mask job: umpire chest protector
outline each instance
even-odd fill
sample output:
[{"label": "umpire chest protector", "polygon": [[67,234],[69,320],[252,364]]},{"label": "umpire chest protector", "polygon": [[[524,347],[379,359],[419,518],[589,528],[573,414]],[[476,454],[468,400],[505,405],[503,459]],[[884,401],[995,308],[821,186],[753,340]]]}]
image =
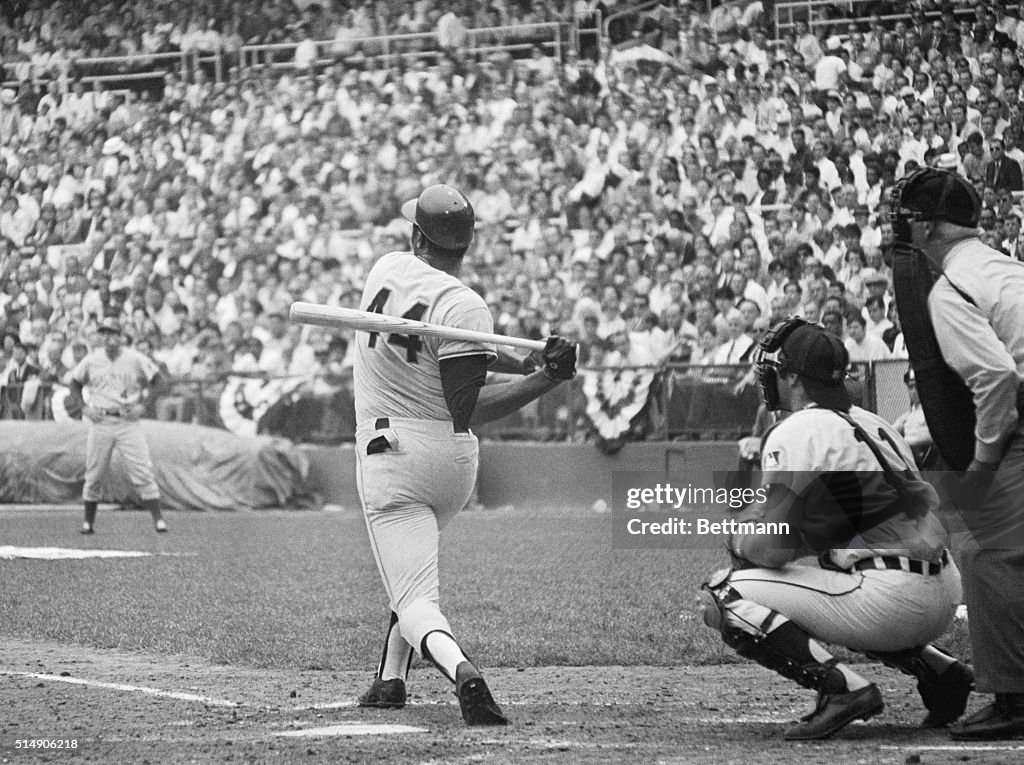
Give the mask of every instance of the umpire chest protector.
[{"label": "umpire chest protector", "polygon": [[[937,280],[937,275],[921,250],[910,245],[909,225],[912,220],[942,219],[969,226],[976,225],[980,203],[957,211],[947,210],[952,192],[977,195],[966,181],[949,172],[925,168],[914,172],[896,184],[892,192],[892,220],[897,242],[893,249],[893,285],[904,338],[928,428],[937,449],[952,470],[965,471],[974,456],[975,410],[972,393],[958,373],[948,366],[943,358],[928,308],[928,298]],[[932,210],[924,211],[908,208],[905,202],[925,184],[943,181]]]}]

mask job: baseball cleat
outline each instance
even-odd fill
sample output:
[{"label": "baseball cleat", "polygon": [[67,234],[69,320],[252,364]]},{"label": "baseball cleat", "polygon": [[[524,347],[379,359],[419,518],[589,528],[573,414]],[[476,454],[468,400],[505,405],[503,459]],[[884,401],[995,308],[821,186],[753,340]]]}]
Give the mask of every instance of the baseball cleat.
[{"label": "baseball cleat", "polygon": [[93,526],[88,522],[84,522],[82,528],[80,532],[83,535],[92,535],[94,532]]},{"label": "baseball cleat", "polygon": [[975,676],[970,667],[958,660],[939,675],[918,682],[918,689],[928,713],[922,723],[923,728],[935,728],[944,727],[956,721],[965,711],[969,696],[974,687]]},{"label": "baseball cleat", "polygon": [[373,683],[369,689],[358,697],[358,705],[362,707],[393,709],[398,709],[405,706],[407,697],[405,684],[403,680],[398,678],[383,681],[379,677],[374,679]]},{"label": "baseball cleat", "polygon": [[1001,694],[997,693],[993,702],[949,728],[950,735],[954,740],[973,741],[1000,740],[1024,740],[1024,693]]},{"label": "baseball cleat", "polygon": [[160,519],[155,522],[155,528],[156,532],[161,533],[165,533],[169,530],[164,520]]},{"label": "baseball cleat", "polygon": [[843,693],[820,693],[814,711],[802,718],[800,722],[785,730],[784,739],[791,741],[810,740],[826,738],[857,719],[866,720],[880,713],[884,708],[884,703],[877,686],[871,684],[859,690]]},{"label": "baseball cleat", "polygon": [[464,721],[471,726],[496,726],[508,724],[508,719],[494,700],[483,678],[470,662],[464,661],[458,665],[456,673],[456,692]]}]

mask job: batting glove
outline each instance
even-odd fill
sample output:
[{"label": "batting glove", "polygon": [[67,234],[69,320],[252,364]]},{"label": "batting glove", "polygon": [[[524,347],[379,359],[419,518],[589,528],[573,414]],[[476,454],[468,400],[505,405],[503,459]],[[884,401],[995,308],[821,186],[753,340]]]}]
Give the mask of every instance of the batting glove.
[{"label": "batting glove", "polygon": [[541,371],[549,379],[555,381],[573,380],[576,374],[577,349],[575,344],[560,336],[551,336],[546,339],[545,349],[541,352]]}]

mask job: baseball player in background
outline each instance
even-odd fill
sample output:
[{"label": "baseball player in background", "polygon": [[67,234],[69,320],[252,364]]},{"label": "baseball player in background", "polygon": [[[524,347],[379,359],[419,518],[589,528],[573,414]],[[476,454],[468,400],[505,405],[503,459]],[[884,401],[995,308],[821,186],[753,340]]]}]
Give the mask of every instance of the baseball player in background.
[{"label": "baseball player in background", "polygon": [[[373,552],[390,602],[391,615],[381,659],[373,684],[358,700],[363,707],[400,708],[406,703],[406,678],[415,649],[453,682],[464,720],[468,725],[505,725],[507,720],[474,664],[464,654],[439,606],[438,553],[439,533],[466,504],[474,484],[478,462],[478,442],[470,427],[503,417],[575,376],[576,347],[561,337],[549,337],[538,370],[508,382],[485,385],[488,367],[498,355],[492,344],[424,337],[374,333],[357,339],[354,368],[358,486]],[[413,223],[410,252],[392,252],[381,257],[368,274],[359,308],[464,329],[493,332],[493,319],[483,299],[458,279],[464,256],[473,238],[474,212],[463,193],[446,185],[433,185],[402,207],[403,215]]]},{"label": "baseball player in background", "polygon": [[[168,530],[160,509],[159,489],[154,477],[148,446],[139,421],[145,411],[145,399],[159,380],[159,371],[155,362],[133,349],[124,347],[120,323],[115,317],[103,318],[98,328],[104,346],[93,350],[75,366],[70,375],[70,391],[75,407],[81,407],[83,418],[89,422],[83,495],[85,516],[81,534],[93,534],[98,503],[101,498],[98,486],[109,469],[114,451],[118,451],[127,469],[129,478],[152,517],[156,531],[162,533]],[[85,403],[84,388],[89,390],[89,404]]]},{"label": "baseball player in background", "polygon": [[[841,340],[819,326],[794,317],[777,325],[760,341],[756,366],[768,408],[790,414],[766,434],[760,458],[767,501],[744,510],[743,519],[789,524],[788,533],[733,535],[729,541],[734,567],[718,572],[702,589],[705,623],[721,631],[724,641],[739,653],[818,693],[816,709],[785,731],[787,741],[826,738],[854,720],[871,718],[885,707],[878,688],[830,654],[819,641],[849,647],[914,676],[928,713],[923,725],[933,728],[951,723],[964,712],[974,679],[969,667],[930,644],[949,628],[961,595],[960,575],[945,547],[945,531],[934,513],[939,495],[918,474],[910,448],[885,420],[852,404],[844,382],[849,358]],[[816,565],[795,565],[797,557],[816,555]]]},{"label": "baseball player in background", "polygon": [[[907,346],[928,428],[945,462],[958,473],[945,475],[946,485],[972,537],[963,554],[965,597],[978,691],[994,695],[992,702],[949,729],[953,738],[963,740],[1024,739],[1024,264],[984,244],[977,235],[982,206],[980,196],[967,179],[953,172],[923,167],[899,181],[892,191],[895,287]],[[965,424],[962,412],[973,408],[973,418]]]}]

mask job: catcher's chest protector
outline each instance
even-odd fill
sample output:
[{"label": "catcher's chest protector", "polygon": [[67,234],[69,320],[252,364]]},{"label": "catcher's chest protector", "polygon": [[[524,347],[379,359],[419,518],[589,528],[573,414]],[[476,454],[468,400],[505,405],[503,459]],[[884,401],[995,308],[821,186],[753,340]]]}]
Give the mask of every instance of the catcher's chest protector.
[{"label": "catcher's chest protector", "polygon": [[942,357],[928,309],[928,297],[936,280],[923,253],[913,248],[896,245],[893,254],[893,279],[895,295],[906,346],[915,377],[919,396],[929,431],[940,454],[951,469],[961,472],[967,468],[974,455],[975,410],[972,393],[958,373],[948,366]]}]

